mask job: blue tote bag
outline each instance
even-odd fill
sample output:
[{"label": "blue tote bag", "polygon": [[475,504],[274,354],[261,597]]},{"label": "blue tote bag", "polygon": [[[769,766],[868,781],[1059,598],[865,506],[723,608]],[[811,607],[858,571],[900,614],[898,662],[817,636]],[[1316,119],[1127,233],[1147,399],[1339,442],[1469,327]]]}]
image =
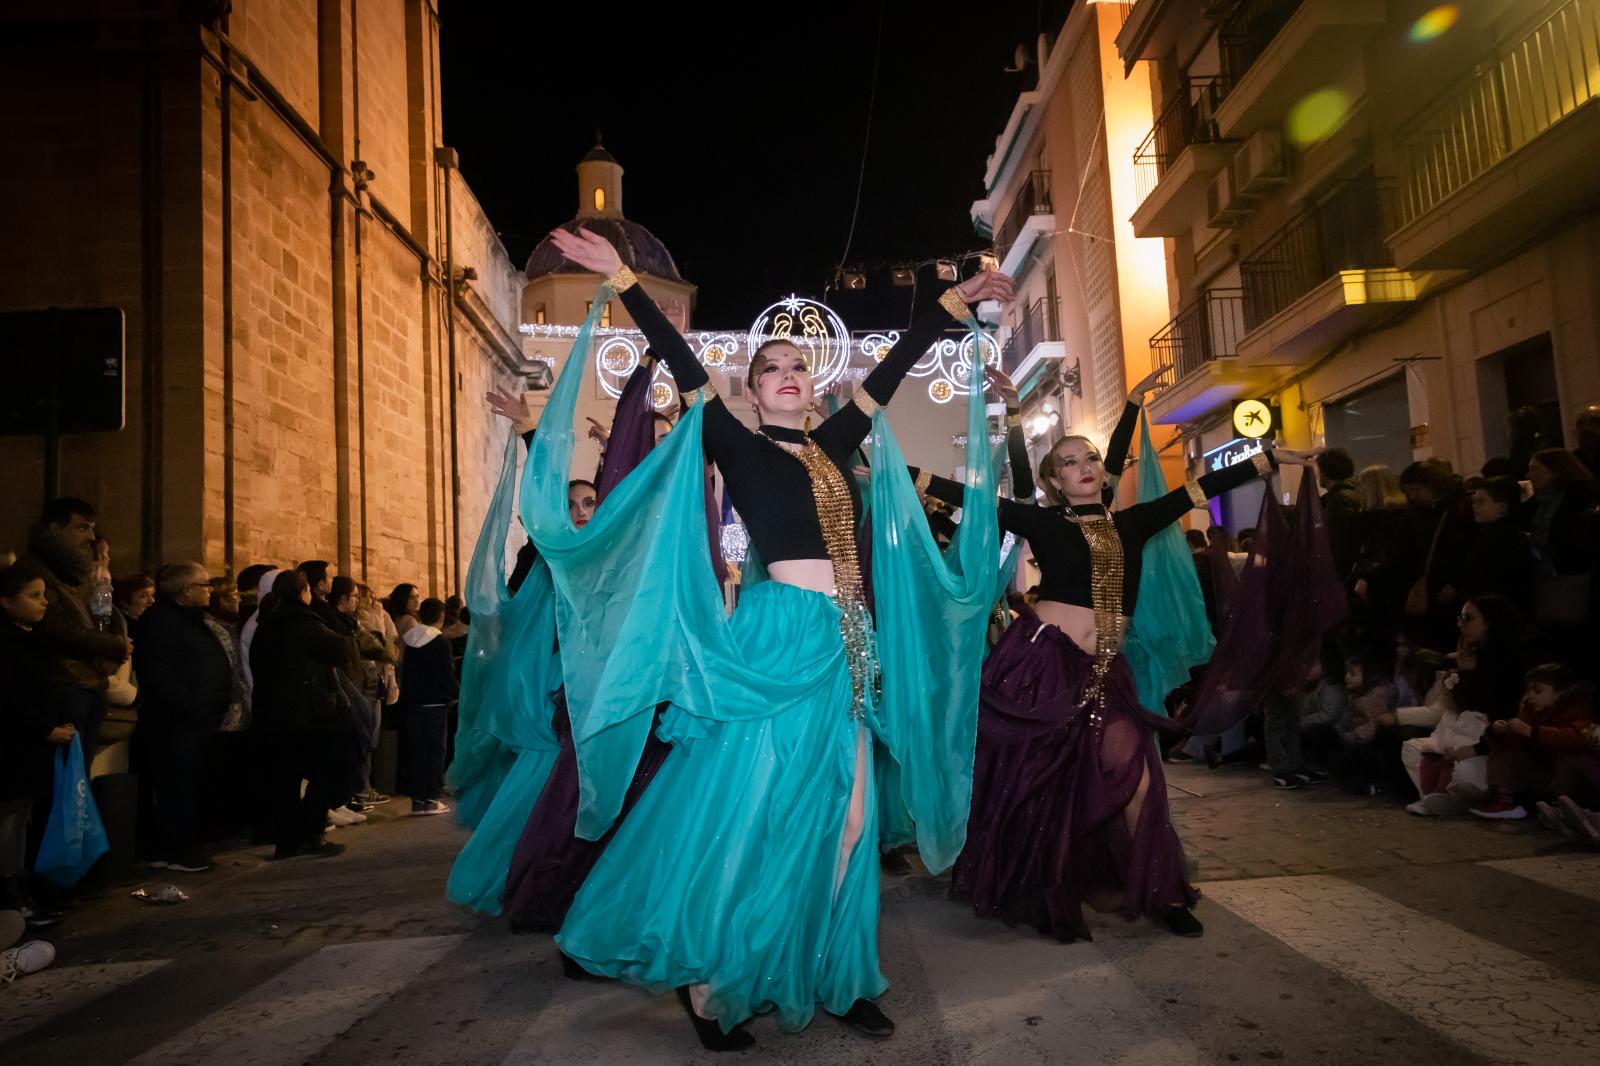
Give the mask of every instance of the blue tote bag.
[{"label": "blue tote bag", "polygon": [[55,766],[53,802],[36,862],[36,872],[63,887],[75,885],[109,847],[103,825],[90,789],[80,739],[75,735]]}]

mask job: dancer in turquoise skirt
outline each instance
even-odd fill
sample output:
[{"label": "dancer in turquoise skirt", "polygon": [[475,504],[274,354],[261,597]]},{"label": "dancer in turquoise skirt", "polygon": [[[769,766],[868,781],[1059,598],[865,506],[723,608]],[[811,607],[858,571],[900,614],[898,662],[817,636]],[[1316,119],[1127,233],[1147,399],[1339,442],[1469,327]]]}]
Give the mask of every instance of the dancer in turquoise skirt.
[{"label": "dancer in turquoise skirt", "polygon": [[[770,1011],[787,1030],[806,1026],[819,1006],[864,1032],[887,1037],[894,1026],[872,1000],[888,987],[877,962],[877,814],[872,736],[898,764],[901,802],[914,820],[923,861],[936,872],[950,865],[965,839],[981,652],[999,559],[981,394],[969,402],[968,518],[944,554],[935,545],[880,406],[940,333],[969,318],[969,302],[1012,299],[1010,280],[990,271],[957,286],[911,326],[842,409],[812,429],[813,391],[807,350],[782,338],[753,351],[748,381],[762,426],[751,432],[713,393],[703,367],[606,241],[581,230],[552,235],[566,259],[609,278],[563,370],[530,455],[522,493],[524,522],[553,576],[562,662],[581,784],[577,835],[597,839],[614,821],[659,702],[671,702],[657,733],[675,746],[579,891],[556,941],[585,970],[680,996],[704,1046],[717,1050],[749,1046],[742,1022]],[[676,428],[613,493],[584,530],[567,522],[562,493],[572,440],[569,425],[597,314],[615,293],[675,376],[685,411]],[[704,531],[702,456],[715,460],[764,566],[748,560],[740,605],[730,620],[705,575],[710,562]],[[874,618],[865,605],[854,534],[861,493],[849,473],[850,456],[869,435],[877,473],[872,479]]]}]

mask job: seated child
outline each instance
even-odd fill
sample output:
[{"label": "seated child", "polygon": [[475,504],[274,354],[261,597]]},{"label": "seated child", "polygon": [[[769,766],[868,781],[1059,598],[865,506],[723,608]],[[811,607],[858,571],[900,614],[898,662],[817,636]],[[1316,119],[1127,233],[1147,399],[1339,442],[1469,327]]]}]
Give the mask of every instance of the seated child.
[{"label": "seated child", "polygon": [[1493,722],[1480,745],[1487,747],[1490,802],[1470,810],[1474,816],[1490,819],[1519,819],[1528,817],[1528,811],[1518,799],[1519,795],[1548,799],[1573,790],[1581,773],[1579,756],[1588,754],[1588,736],[1594,724],[1593,689],[1579,680],[1576,673],[1559,664],[1546,664],[1527,673],[1524,693],[1516,718]]}]

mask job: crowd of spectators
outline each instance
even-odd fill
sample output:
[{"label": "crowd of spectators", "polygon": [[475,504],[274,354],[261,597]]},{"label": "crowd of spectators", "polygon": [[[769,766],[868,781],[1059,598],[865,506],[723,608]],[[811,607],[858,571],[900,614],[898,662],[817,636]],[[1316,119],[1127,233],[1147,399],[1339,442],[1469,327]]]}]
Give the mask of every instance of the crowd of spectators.
[{"label": "crowd of spectators", "polygon": [[[1538,818],[1550,829],[1600,847],[1600,736],[1594,705],[1600,644],[1595,567],[1600,559],[1600,487],[1592,473],[1600,458],[1600,409],[1588,409],[1576,422],[1576,449],[1536,446],[1515,435],[1510,455],[1489,460],[1477,474],[1462,476],[1438,458],[1416,462],[1397,472],[1378,465],[1359,470],[1348,453],[1334,448],[1318,456],[1317,471],[1329,555],[1348,596],[1348,619],[1323,642],[1320,674],[1296,689],[1269,697],[1258,722],[1274,786],[1288,791],[1331,780],[1352,791],[1393,798],[1419,817],[1466,815],[1495,820]],[[1191,531],[1190,542],[1206,588],[1220,551],[1238,568],[1246,564],[1249,549],[1215,529],[1209,538]],[[1232,737],[1236,761],[1251,751]],[[1221,746],[1211,745],[1212,764],[1225,761]],[[1513,417],[1513,430],[1530,420]]]},{"label": "crowd of spectators", "polygon": [[[398,784],[417,816],[447,813],[442,797],[453,707],[469,619],[461,598],[422,598],[415,585],[401,584],[385,599],[322,560],[308,560],[289,570],[262,562],[224,578],[196,562],[173,562],[155,571],[112,578],[109,547],[96,531],[96,509],[86,501],[64,497],[45,506],[22,557],[0,556],[0,915],[39,931],[61,923],[75,893],[33,873],[55,796],[55,770],[75,742],[89,768],[121,746],[138,783],[136,810],[116,823],[131,826],[133,856],[151,867],[182,875],[210,869],[206,844],[236,839],[272,846],[272,859],[337,855],[343,847],[324,838],[329,830],[358,824],[390,798],[373,788],[374,755],[388,727],[397,737]],[[5,962],[20,971],[40,968],[37,952]]]}]

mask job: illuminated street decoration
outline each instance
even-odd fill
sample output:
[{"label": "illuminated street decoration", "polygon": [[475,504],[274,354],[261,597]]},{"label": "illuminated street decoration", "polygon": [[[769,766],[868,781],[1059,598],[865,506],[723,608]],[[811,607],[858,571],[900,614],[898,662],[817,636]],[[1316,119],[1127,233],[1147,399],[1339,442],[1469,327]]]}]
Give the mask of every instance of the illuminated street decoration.
[{"label": "illuminated street decoration", "polygon": [[[788,339],[811,356],[814,389],[821,394],[845,381],[860,381],[903,337],[899,330],[869,332],[853,340],[840,315],[823,303],[793,294],[763,310],[746,333],[722,331],[689,331],[684,336],[701,364],[735,374],[760,344],[773,339]],[[941,404],[968,393],[976,346],[982,345],[982,362],[998,367],[1001,350],[990,335],[969,333],[961,337],[946,336],[936,340],[908,371],[909,377],[930,379],[928,394]],[[639,330],[629,327],[599,327],[592,331],[596,339],[595,366],[602,387],[611,398],[619,398],[624,381],[638,365],[647,342]],[[581,327],[546,323],[522,323],[518,333],[535,340],[576,338]],[[664,365],[657,365],[651,399],[659,409],[672,401],[659,401],[662,386],[670,389],[670,376]],[[528,356],[553,365],[557,357],[538,351]],[[851,365],[858,353],[868,366]]]},{"label": "illuminated street decoration", "polygon": [[739,522],[729,522],[722,526],[720,532],[720,545],[723,558],[727,561],[738,564],[743,563],[747,555],[749,543],[748,533],[745,526]]},{"label": "illuminated street decoration", "polygon": [[810,355],[813,386],[818,391],[825,391],[837,381],[848,364],[852,348],[851,338],[842,320],[830,307],[817,301],[792,295],[770,306],[758,316],[748,331],[751,351],[770,340],[778,339],[787,340]]},{"label": "illuminated street decoration", "polygon": [[652,385],[650,394],[653,407],[657,410],[663,410],[672,403],[674,394],[671,386],[662,381],[655,381]]}]

